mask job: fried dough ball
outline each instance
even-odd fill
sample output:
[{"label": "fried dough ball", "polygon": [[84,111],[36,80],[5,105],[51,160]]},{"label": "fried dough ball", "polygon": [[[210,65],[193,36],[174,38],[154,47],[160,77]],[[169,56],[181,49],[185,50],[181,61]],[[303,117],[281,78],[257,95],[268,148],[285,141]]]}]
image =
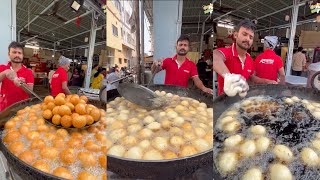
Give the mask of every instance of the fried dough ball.
[{"label": "fried dough ball", "polygon": [[168,148],[168,140],[166,138],[162,137],[155,137],[152,141],[152,146],[159,150],[163,151],[164,150]]},{"label": "fried dough ball", "polygon": [[158,151],[153,149],[152,149],[148,151],[144,154],[142,159],[147,160],[162,160],[163,158],[162,154]]},{"label": "fried dough ball", "polygon": [[58,129],[56,132],[57,135],[63,138],[69,137],[68,136],[69,134],[67,130],[63,129]]},{"label": "fried dough ball", "polygon": [[96,134],[95,137],[100,143],[105,144],[106,144],[107,140],[107,137],[103,134]]},{"label": "fried dough ball", "polygon": [[120,129],[125,127],[125,123],[122,121],[116,121],[110,125],[109,129],[111,130]]},{"label": "fried dough ball", "polygon": [[53,171],[53,175],[63,178],[71,180],[74,179],[71,172],[67,169],[63,167],[59,167],[57,168]]},{"label": "fried dough ball", "polygon": [[144,140],[140,142],[139,145],[141,147],[144,149],[147,149],[151,144],[149,140]]},{"label": "fried dough ball", "polygon": [[196,148],[190,145],[187,145],[183,147],[182,148],[180,153],[181,157],[190,156],[196,154],[197,152]]},{"label": "fried dough ball", "polygon": [[198,127],[193,130],[195,130],[195,134],[199,137],[201,137],[205,136],[206,133],[204,129]]},{"label": "fried dough ball", "polygon": [[59,112],[60,106],[55,106],[52,110],[52,114],[55,115],[59,114]]},{"label": "fried dough ball", "polygon": [[266,137],[258,137],[260,138],[256,139],[255,144],[256,142],[256,146],[257,152],[263,153],[263,152],[267,151],[267,150],[269,147],[271,143],[270,139]]},{"label": "fried dough ball", "polygon": [[85,126],[87,122],[86,116],[78,115],[80,116],[76,116],[72,121],[72,125],[77,128],[81,128]]},{"label": "fried dough ball", "polygon": [[27,126],[21,126],[19,129],[19,131],[22,135],[26,135],[29,131],[29,127]]},{"label": "fried dough ball", "polygon": [[40,138],[40,133],[36,131],[32,131],[27,134],[27,139],[31,141],[35,140],[36,139]]},{"label": "fried dough ball", "polygon": [[65,104],[66,102],[65,98],[61,96],[56,96],[54,101],[55,105],[60,106]]},{"label": "fried dough ball", "polygon": [[70,148],[66,148],[68,149],[63,149],[65,150],[61,151],[60,155],[60,159],[64,164],[68,165],[73,164],[76,160],[77,156],[74,150]]},{"label": "fried dough ball", "polygon": [[50,95],[48,96],[46,96],[44,100],[44,103],[47,104],[50,102],[54,102],[54,97]]},{"label": "fried dough ball", "polygon": [[149,129],[145,128],[145,129],[140,130],[138,134],[139,134],[139,137],[143,138],[147,138],[151,136],[153,133],[153,131]]},{"label": "fried dough ball", "polygon": [[65,142],[63,138],[59,136],[58,136],[52,141],[53,147],[58,148],[60,149],[65,147]]},{"label": "fried dough ball", "polygon": [[250,129],[251,133],[255,134],[256,135],[264,135],[266,132],[266,128],[260,125],[254,125],[256,126],[252,126]]},{"label": "fried dough ball", "polygon": [[84,104],[80,103],[76,105],[75,108],[75,112],[79,114],[80,115],[85,115],[86,113],[86,106]]},{"label": "fried dough ball", "polygon": [[44,135],[45,139],[49,140],[50,141],[54,140],[56,137],[57,136],[53,133],[49,132],[50,133],[47,133]]},{"label": "fried dough ball", "polygon": [[46,145],[46,144],[44,140],[40,139],[37,139],[33,141],[30,146],[31,149],[41,149],[47,146]]},{"label": "fried dough ball", "polygon": [[228,133],[233,133],[239,130],[241,126],[240,122],[236,120],[233,121],[228,123],[226,123],[223,127],[224,131]]},{"label": "fried dough ball", "polygon": [[111,155],[121,157],[124,155],[125,151],[126,151],[124,147],[120,145],[116,145],[114,146],[113,146],[109,149],[107,153],[109,154],[107,155]]},{"label": "fried dough ball", "polygon": [[293,154],[292,152],[287,146],[283,145],[276,145],[273,150],[273,152],[277,158],[281,160],[282,161],[286,162],[290,162],[293,158]]},{"label": "fried dough ball", "polygon": [[255,155],[256,151],[256,146],[254,141],[252,140],[248,140],[244,142],[240,147],[240,152],[242,156],[246,157],[250,157]]},{"label": "fried dough ball", "polygon": [[191,131],[186,131],[183,135],[184,138],[189,141],[196,139],[196,135]]},{"label": "fried dough ball", "polygon": [[145,117],[143,121],[145,124],[149,124],[155,121],[155,120],[152,116],[149,116]]},{"label": "fried dough ball", "polygon": [[16,122],[12,120],[10,120],[6,122],[5,125],[5,129],[11,129],[15,127],[16,126]]},{"label": "fried dough ball", "polygon": [[95,152],[99,152],[101,149],[101,147],[92,141],[90,140],[88,140],[84,145],[85,148],[90,151]]},{"label": "fried dough ball", "polygon": [[69,115],[73,114],[72,113],[70,108],[66,105],[61,105],[59,108],[58,113],[60,116]]},{"label": "fried dough ball", "polygon": [[68,106],[72,113],[74,111],[75,107],[71,102],[67,102],[66,101],[65,106]]},{"label": "fried dough ball", "polygon": [[178,158],[177,154],[171,151],[165,151],[164,154],[164,159],[171,159]]},{"label": "fried dough ball", "polygon": [[71,127],[72,123],[72,118],[70,117],[72,116],[66,115],[62,117],[61,120],[61,125],[66,128],[67,128]]},{"label": "fried dough ball", "polygon": [[92,118],[93,118],[95,122],[100,120],[101,114],[100,115],[100,110],[96,108],[95,108],[90,112],[90,116],[92,116]]},{"label": "fried dough ball", "polygon": [[243,137],[240,135],[239,134],[231,136],[226,139],[225,138],[224,145],[227,149],[228,148],[233,148],[240,144],[243,140]]},{"label": "fried dough ball", "polygon": [[205,151],[209,149],[210,149],[210,145],[206,140],[202,139],[198,139],[194,141],[193,140],[193,144],[199,152]]},{"label": "fried dough ball", "polygon": [[33,162],[33,167],[34,167],[44,172],[49,173],[50,173],[50,166],[46,163],[40,160],[37,160],[34,164]]},{"label": "fried dough ball", "polygon": [[133,124],[129,126],[128,125],[128,129],[127,127],[129,133],[134,133],[142,129],[142,128],[140,124]]},{"label": "fried dough ball", "polygon": [[291,173],[289,169],[285,165],[279,164],[274,164],[270,166],[270,179],[273,180],[292,180],[293,178]]},{"label": "fried dough ball", "polygon": [[149,124],[148,123],[147,128],[148,128],[154,131],[157,131],[161,129],[161,124],[157,122],[153,122]]},{"label": "fried dough ball", "polygon": [[128,146],[132,146],[136,144],[137,142],[137,141],[136,137],[132,136],[127,136],[123,138],[122,137],[121,143],[122,141],[122,145]]},{"label": "fried dough ball", "polygon": [[264,179],[261,171],[259,168],[252,168],[247,171],[246,172],[242,177],[242,180],[262,180]]},{"label": "fried dough ball", "polygon": [[92,174],[89,173],[85,171],[83,171],[79,173],[77,179],[78,180],[98,180],[98,178]]},{"label": "fried dough ball", "polygon": [[136,146],[131,148],[124,154],[124,157],[132,159],[141,159],[143,155],[143,152],[141,148]]},{"label": "fried dough ball", "polygon": [[82,146],[82,140],[75,138],[70,138],[70,139],[67,143],[70,148],[81,148]]},{"label": "fried dough ball", "polygon": [[99,156],[99,163],[102,168],[106,169],[107,165],[107,162],[106,155],[103,155]]},{"label": "fried dough ball", "polygon": [[178,147],[184,144],[185,144],[185,142],[183,138],[179,136],[174,136],[170,138],[170,144],[172,144],[174,146]]},{"label": "fried dough ball", "polygon": [[218,160],[218,165],[219,169],[225,174],[234,171],[237,166],[238,162],[238,155],[236,153],[230,152],[225,152],[221,154]]},{"label": "fried dough ball", "polygon": [[13,153],[13,154],[17,156],[18,155],[24,151],[25,149],[25,144],[23,142],[19,141],[11,143],[8,147],[9,151]]},{"label": "fried dough ball", "polygon": [[44,147],[46,148],[42,148],[40,152],[40,155],[42,158],[52,160],[57,158],[59,154],[58,150],[56,149],[58,148],[50,147]]},{"label": "fried dough ball", "polygon": [[96,165],[97,163],[97,159],[96,161],[95,155],[94,157],[91,153],[87,152],[79,152],[78,154],[78,158],[83,166],[86,167],[92,167]]},{"label": "fried dough ball", "polygon": [[56,105],[55,104],[54,102],[49,102],[47,105],[47,109],[51,110],[52,111]]},{"label": "fried dough ball", "polygon": [[77,139],[82,140],[83,139],[83,135],[79,132],[75,132],[77,131],[71,133],[71,137]]},{"label": "fried dough ball", "polygon": [[49,131],[49,127],[46,125],[41,125],[37,127],[37,130],[40,132],[45,132]]},{"label": "fried dough ball", "polygon": [[89,115],[85,115],[86,119],[86,125],[90,125],[94,123],[94,121],[93,117]]},{"label": "fried dough ball", "polygon": [[51,110],[47,109],[42,112],[42,116],[46,119],[51,119],[53,115]]},{"label": "fried dough ball", "polygon": [[73,97],[70,98],[70,102],[74,105],[75,105],[75,106],[79,103],[80,99],[78,95],[75,94],[71,96]]},{"label": "fried dough ball", "polygon": [[28,150],[23,152],[17,157],[23,161],[28,164],[32,164],[33,160],[34,162],[35,157],[34,153],[30,151],[29,152]]},{"label": "fried dough ball", "polygon": [[301,156],[302,161],[308,166],[314,167],[318,165],[319,163],[319,158],[316,152],[310,148],[303,148],[300,154]]}]

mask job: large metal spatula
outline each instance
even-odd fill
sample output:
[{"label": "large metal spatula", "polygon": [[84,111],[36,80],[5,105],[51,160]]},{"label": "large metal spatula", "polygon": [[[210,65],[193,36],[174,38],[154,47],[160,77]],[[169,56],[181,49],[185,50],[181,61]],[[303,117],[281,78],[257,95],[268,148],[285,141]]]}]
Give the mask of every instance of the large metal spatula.
[{"label": "large metal spatula", "polygon": [[127,100],[135,104],[139,105],[148,109],[154,109],[162,107],[165,103],[165,102],[162,98],[158,96],[151,90],[143,86],[137,84],[131,83],[120,83],[117,89],[120,95],[123,97]]},{"label": "large metal spatula", "polygon": [[26,91],[33,95],[34,96],[42,102],[43,102],[43,99],[33,91],[29,89],[25,83],[23,83],[21,84],[21,88],[22,88]]}]

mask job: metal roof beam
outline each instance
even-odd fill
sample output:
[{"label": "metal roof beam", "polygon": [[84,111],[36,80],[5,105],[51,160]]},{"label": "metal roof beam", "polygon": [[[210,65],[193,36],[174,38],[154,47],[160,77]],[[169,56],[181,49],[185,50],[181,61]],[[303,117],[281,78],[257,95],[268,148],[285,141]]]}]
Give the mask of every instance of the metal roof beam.
[{"label": "metal roof beam", "polygon": [[[69,37],[62,39],[56,41],[58,42],[65,41],[65,40],[81,35],[89,32],[92,30],[88,30],[74,35],[73,36],[69,36]],[[100,30],[107,25],[103,25],[99,27],[98,26],[96,30]]]},{"label": "metal roof beam", "polygon": [[[274,11],[276,11],[278,10],[266,4],[259,1],[257,2],[261,4],[261,5],[265,5],[264,6],[269,8]],[[285,21],[284,20],[274,16],[272,16],[272,17],[281,21],[282,22],[287,22]]]},{"label": "metal roof beam", "polygon": [[[87,48],[90,46],[88,45],[80,45],[82,46],[78,46],[64,49],[56,50],[58,51],[62,51],[76,49],[80,49]],[[95,46],[102,45],[106,44],[106,41],[101,41],[103,42],[99,42],[95,43],[94,47]]]},{"label": "metal roof beam", "polygon": [[[291,23],[286,24],[277,26],[270,27],[262,29],[258,29],[257,32],[260,31],[262,31],[276,28],[277,29],[286,28],[291,26]],[[311,19],[300,21],[297,22],[297,25],[300,25],[309,23],[316,22],[316,19],[314,18],[312,19]]]},{"label": "metal roof beam", "polygon": [[[77,18],[78,17],[74,18],[66,22],[61,25],[48,30],[49,31],[46,31],[36,36],[35,36],[23,41],[24,42],[28,41],[39,36],[40,35],[42,35],[52,31],[61,27],[64,25],[69,24],[71,22],[72,22],[77,19]],[[79,16],[79,17],[83,17],[88,15],[89,14],[93,13],[95,11],[90,10],[92,11],[87,11],[87,12]]]}]

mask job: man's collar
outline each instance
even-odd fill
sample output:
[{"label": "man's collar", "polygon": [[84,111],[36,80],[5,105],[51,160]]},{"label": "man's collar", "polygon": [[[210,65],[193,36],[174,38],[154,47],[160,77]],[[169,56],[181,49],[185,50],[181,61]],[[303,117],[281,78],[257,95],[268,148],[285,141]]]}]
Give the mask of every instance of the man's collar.
[{"label": "man's collar", "polygon": [[[176,61],[177,59],[177,54],[175,54],[172,58],[173,61]],[[186,56],[185,59],[186,61],[190,61],[189,60]]]},{"label": "man's collar", "polygon": [[[232,49],[232,55],[235,57],[239,57],[236,47],[236,45],[234,42],[231,47]],[[247,52],[246,53],[246,58],[249,56],[251,55]]]},{"label": "man's collar", "polygon": [[[7,64],[7,67],[11,67],[11,62],[10,60]],[[21,69],[23,68],[24,69],[27,67],[22,64]]]}]

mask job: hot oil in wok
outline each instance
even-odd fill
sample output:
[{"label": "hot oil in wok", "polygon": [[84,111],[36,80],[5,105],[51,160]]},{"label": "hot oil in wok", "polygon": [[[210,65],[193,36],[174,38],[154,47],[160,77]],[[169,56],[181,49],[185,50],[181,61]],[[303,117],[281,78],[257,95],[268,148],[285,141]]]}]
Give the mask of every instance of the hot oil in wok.
[{"label": "hot oil in wok", "polygon": [[[301,149],[305,147],[312,147],[310,141],[314,139],[316,133],[320,132],[320,120],[315,119],[309,110],[300,102],[292,104],[288,104],[284,102],[284,98],[275,99],[271,98],[264,98],[264,99],[272,102],[273,106],[266,109],[248,109],[241,107],[241,103],[235,104],[232,108],[236,107],[239,113],[237,118],[241,123],[241,127],[237,134],[242,135],[246,139],[254,139],[255,135],[250,134],[249,128],[255,125],[261,125],[265,127],[267,131],[266,137],[270,138],[272,142],[268,150],[264,153],[258,153],[254,156],[250,158],[242,158],[238,164],[236,170],[224,176],[224,179],[240,179],[246,171],[252,167],[256,167],[260,168],[264,175],[265,179],[270,179],[269,170],[270,164],[277,162],[274,153],[272,152],[275,145],[280,144],[287,145],[293,153],[295,158],[292,162],[285,164],[290,170],[295,179],[319,179],[320,173],[318,169],[305,166],[300,158]],[[214,159],[216,166],[218,163],[219,154],[223,151],[224,147],[223,143],[226,138],[231,136],[216,128],[215,130]]]}]

